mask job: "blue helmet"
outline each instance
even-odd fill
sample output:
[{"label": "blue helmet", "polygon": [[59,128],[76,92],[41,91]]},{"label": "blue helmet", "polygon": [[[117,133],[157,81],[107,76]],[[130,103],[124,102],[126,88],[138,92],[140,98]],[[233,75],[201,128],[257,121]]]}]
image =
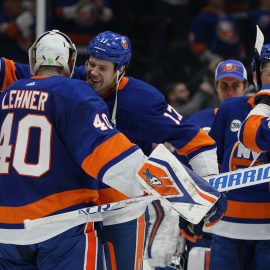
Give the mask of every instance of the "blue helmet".
[{"label": "blue helmet", "polygon": [[[270,44],[267,44],[263,45],[259,59],[260,63],[262,63],[264,61],[270,61]],[[255,59],[253,58],[251,63],[251,67],[253,72],[255,71]]]},{"label": "blue helmet", "polygon": [[124,65],[129,63],[131,56],[131,44],[129,38],[120,34],[109,31],[106,31],[99,34],[90,41],[88,45],[87,52],[89,57],[92,56],[96,58],[111,62],[116,64],[116,70],[118,70]]}]

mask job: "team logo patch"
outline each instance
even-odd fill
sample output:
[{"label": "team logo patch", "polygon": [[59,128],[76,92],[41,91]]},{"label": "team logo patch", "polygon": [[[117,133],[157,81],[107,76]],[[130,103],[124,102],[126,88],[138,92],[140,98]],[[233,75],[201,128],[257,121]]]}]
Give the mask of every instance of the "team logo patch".
[{"label": "team logo patch", "polygon": [[138,174],[142,180],[143,182],[147,183],[147,185],[152,187],[156,192],[164,196],[168,196],[173,195],[183,196],[182,192],[177,188],[175,187],[174,182],[171,175],[169,174],[162,168],[153,164],[145,163],[142,167],[138,172]]},{"label": "team logo patch", "polygon": [[237,119],[236,119],[232,121],[230,126],[230,130],[233,132],[237,132],[240,128],[241,124],[241,121]]},{"label": "team logo patch", "polygon": [[128,41],[127,43],[126,39],[122,38],[121,40],[121,44],[124,49],[128,49]]},{"label": "team logo patch", "polygon": [[232,72],[236,70],[236,65],[231,63],[229,63],[225,65],[223,69],[224,72]]},{"label": "team logo patch", "polygon": [[161,185],[162,183],[162,182],[156,175],[152,174],[151,173],[148,167],[146,170],[147,171],[143,173],[148,181],[154,186]]}]

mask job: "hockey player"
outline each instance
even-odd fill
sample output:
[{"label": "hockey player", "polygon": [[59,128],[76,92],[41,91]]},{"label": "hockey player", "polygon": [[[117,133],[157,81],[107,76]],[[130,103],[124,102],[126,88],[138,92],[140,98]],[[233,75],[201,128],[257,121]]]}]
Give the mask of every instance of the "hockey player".
[{"label": "hockey player", "polygon": [[[216,160],[215,146],[214,142],[210,137],[197,127],[189,123],[178,114],[173,108],[166,104],[163,96],[153,87],[143,82],[133,78],[124,76],[125,69],[131,57],[131,46],[127,37],[107,31],[99,35],[90,42],[88,47],[89,59],[87,60],[86,67],[75,68],[75,74],[76,78],[85,79],[86,72],[88,81],[106,101],[110,111],[111,115],[116,116],[116,126],[121,131],[133,142],[141,146],[145,154],[150,154],[152,142],[160,143],[168,141],[176,148],[179,153],[189,157],[190,163],[194,170],[202,176],[214,174],[218,172]],[[105,216],[104,219],[105,226],[102,231],[101,237],[103,241],[108,243],[105,247],[105,253],[116,254],[116,262],[118,269],[134,269],[135,262],[141,260],[141,258],[137,258],[136,249],[131,248],[123,257],[123,250],[127,251],[126,248],[130,242],[135,242],[144,223],[142,215],[145,209],[141,208],[130,211],[123,210],[121,214]],[[101,203],[110,202],[126,198],[127,197],[101,183],[97,202]],[[141,241],[140,245],[137,249],[143,249],[143,241]],[[112,225],[116,223],[124,223],[114,226]]]},{"label": "hockey player", "polygon": [[[269,102],[270,68],[270,44],[265,44],[262,49],[260,57],[260,71],[262,87],[259,92],[256,93],[255,98],[255,106],[246,119],[243,123],[239,132],[239,140],[247,147],[254,151],[261,152],[269,152],[269,145],[270,141],[268,136],[269,132],[269,127],[268,123],[269,119]],[[256,82],[256,73],[254,60],[252,64],[253,72],[253,77]]]},{"label": "hockey player", "polygon": [[[247,86],[247,75],[246,70],[244,66],[240,61],[230,59],[225,61],[220,62],[216,68],[215,73],[215,85],[218,97],[221,104],[225,99],[232,97],[243,96],[245,90]],[[216,113],[218,109],[217,107],[213,108],[208,108],[193,114],[189,119],[193,123],[198,125],[207,132],[210,132],[213,121]]]},{"label": "hockey player", "polygon": [[83,206],[91,206],[96,200],[96,181],[90,181],[85,173],[110,185],[130,197],[143,195],[145,189],[134,177],[134,173],[143,165],[145,158],[141,150],[113,127],[108,119],[107,107],[94,90],[84,82],[67,78],[72,74],[76,56],[76,49],[68,37],[62,33],[54,30],[42,34],[29,50],[29,58],[32,73],[34,77],[17,81],[2,92],[0,97],[1,111],[0,126],[1,148],[0,183],[1,187],[0,228],[0,269],[91,269],[102,269],[100,263],[100,244],[97,236],[99,216],[93,216],[93,221],[84,225],[79,225],[72,221],[68,223],[58,223],[53,226],[53,232],[41,227],[28,231],[23,228],[23,220],[28,219],[33,219],[81,208]]},{"label": "hockey player", "polygon": [[[215,85],[218,96],[220,103],[222,103],[227,99],[233,97],[242,96],[247,85],[247,73],[245,68],[243,64],[239,61],[232,59],[228,59],[230,60],[223,61],[218,64],[215,71]],[[193,123],[198,125],[204,130],[208,133],[210,132],[212,127],[215,116],[218,110],[218,106],[214,108],[208,108],[196,113],[191,116],[189,120]],[[191,252],[189,252],[189,263],[196,258],[192,258],[193,254],[197,256],[196,250],[198,250],[202,254],[206,251],[205,257],[207,254],[207,248],[211,248],[210,247],[212,240],[212,234],[203,233],[203,239],[195,242],[192,238],[187,243],[187,250],[193,249]],[[190,265],[187,267],[191,267]]]},{"label": "hockey player", "polygon": [[[223,269],[241,270],[244,269],[265,269],[269,268],[270,262],[268,254],[270,250],[270,225],[269,221],[270,215],[270,209],[269,184],[263,184],[227,192],[228,203],[228,207],[223,218],[208,231],[214,233],[211,247],[210,270]],[[244,145],[238,141],[237,134],[240,128],[241,124],[250,113],[254,105],[254,97],[236,97],[227,100],[220,106],[214,121],[210,134],[215,140],[217,144],[218,161],[221,167],[221,172],[225,172],[260,164],[267,163],[267,158],[265,153],[259,153],[258,148],[253,147],[249,147],[249,143]],[[242,142],[254,140],[252,137],[256,132],[251,124],[245,132]],[[269,59],[270,55],[268,50],[264,47],[262,55],[263,59]]]},{"label": "hockey player", "polygon": [[[117,128],[122,132],[133,142],[139,145],[143,150],[145,154],[149,154],[151,150],[150,146],[154,143],[159,143],[168,142],[176,148],[179,154],[187,156],[193,169],[201,176],[211,175],[217,173],[217,166],[213,141],[201,130],[187,121],[173,109],[170,105],[166,104],[165,100],[161,93],[154,87],[144,82],[129,76],[125,76],[126,69],[131,57],[131,45],[128,38],[117,33],[107,31],[98,35],[88,43],[88,59],[86,63],[86,72],[87,80],[105,100]],[[104,219],[105,225],[110,225],[104,227],[102,232],[103,240],[111,242],[119,250],[118,246],[126,245],[128,240],[124,235],[118,234],[112,234],[111,230],[116,231],[117,226],[125,226],[125,224],[110,226],[114,220]],[[123,258],[121,258],[121,254],[116,254],[117,265],[122,265]],[[115,199],[111,196],[116,193],[111,189],[110,193],[106,192],[108,201]],[[159,226],[171,227],[164,219],[163,224],[154,225]],[[162,257],[162,252],[170,247],[164,247],[156,257]],[[123,213],[123,221],[128,220],[128,213]],[[162,211],[154,210],[150,208],[149,211],[161,214]],[[100,192],[104,192],[109,189],[102,186]],[[135,257],[131,254],[128,260],[133,261]],[[210,158],[213,158],[213,164],[209,164]],[[120,269],[132,269],[125,267],[120,267]],[[134,218],[130,223],[137,221]],[[158,215],[157,220],[161,220]],[[126,225],[130,224],[126,221]]]}]

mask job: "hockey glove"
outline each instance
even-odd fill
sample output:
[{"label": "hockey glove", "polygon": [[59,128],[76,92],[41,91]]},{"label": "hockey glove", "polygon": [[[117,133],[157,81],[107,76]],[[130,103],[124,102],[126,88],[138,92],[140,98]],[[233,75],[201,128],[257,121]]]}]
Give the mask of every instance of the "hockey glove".
[{"label": "hockey glove", "polygon": [[269,85],[264,85],[260,91],[256,93],[254,100],[254,103],[257,104],[262,104],[260,103],[270,105],[270,92]]},{"label": "hockey glove", "polygon": [[203,220],[199,223],[195,225],[191,223],[184,219],[185,218],[180,217],[179,223],[180,233],[183,237],[190,241],[194,243],[198,240],[202,239],[203,235],[203,231],[202,231],[204,224]]},{"label": "hockey glove", "polygon": [[208,212],[203,220],[206,227],[209,227],[213,225],[219,221],[224,215],[227,209],[227,202],[226,195],[223,193],[221,193],[221,195],[216,203]]},{"label": "hockey glove", "polygon": [[195,225],[180,217],[179,227],[180,227],[180,234],[188,240],[194,243],[203,238],[203,228],[204,224],[207,227],[211,226],[218,222],[223,216],[226,211],[227,207],[227,203],[226,196],[223,192],[216,204],[212,207],[201,222]]}]

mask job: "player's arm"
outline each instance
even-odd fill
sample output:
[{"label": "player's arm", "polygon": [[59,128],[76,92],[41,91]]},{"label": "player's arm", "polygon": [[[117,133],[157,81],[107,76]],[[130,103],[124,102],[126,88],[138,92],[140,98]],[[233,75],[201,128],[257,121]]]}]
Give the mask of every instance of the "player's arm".
[{"label": "player's arm", "polygon": [[144,98],[149,103],[143,108],[138,108],[141,112],[141,118],[138,122],[139,128],[141,131],[142,139],[155,142],[156,143],[163,143],[166,141],[173,145],[177,153],[187,157],[192,168],[201,176],[206,176],[218,173],[216,150],[216,146],[214,141],[207,133],[178,114],[175,109],[165,102],[163,97],[158,96],[154,98]]},{"label": "player's arm", "polygon": [[137,171],[144,161],[144,155],[140,149],[129,141],[122,133],[113,128],[109,116],[106,104],[87,84],[76,80],[77,87],[83,88],[75,94],[71,93],[72,98],[68,100],[66,108],[62,109],[63,113],[68,115],[69,122],[61,126],[61,134],[73,158],[77,164],[83,168],[83,170],[93,178],[100,179],[105,183],[115,188],[121,192],[131,197],[143,195],[144,190],[138,181],[133,181]]},{"label": "player's arm", "polygon": [[255,96],[255,102],[256,106],[251,110],[249,114],[245,120],[242,124],[238,134],[239,140],[248,148],[254,151],[258,152],[262,152],[269,151],[270,147],[270,126],[269,122],[270,118],[270,85],[265,85]]},{"label": "player's arm", "polygon": [[19,79],[28,78],[32,77],[31,76],[30,69],[28,65],[20,64],[16,63],[11,60],[4,58],[0,58],[0,91],[2,91],[12,83]]},{"label": "player's arm", "polygon": [[[179,179],[184,175],[188,185],[191,185],[188,190],[193,190],[198,194],[199,201],[196,203],[197,197],[191,200],[197,205],[194,209],[199,209],[204,203],[201,219],[219,198],[219,192],[212,188],[208,183],[198,176],[194,177],[182,167],[180,163],[165,147],[156,149],[146,163],[146,159],[142,151],[137,146],[133,144],[121,133],[117,130],[113,128],[109,119],[106,104],[86,83],[75,80],[77,89],[80,85],[82,90],[74,93],[70,90],[70,97],[67,108],[61,108],[62,116],[70,120],[59,127],[59,131],[74,160],[92,177],[100,179],[105,183],[130,197],[143,195],[145,191],[158,197],[167,196],[177,197],[175,202],[182,203],[183,187],[176,187],[181,184]],[[162,174],[162,185],[156,186],[154,175],[158,177],[159,173],[166,173],[167,180],[164,179]],[[194,179],[192,181],[197,188],[196,190],[192,184],[190,184],[188,179]],[[176,186],[168,189],[167,184]],[[192,211],[189,209],[187,216]]]}]

